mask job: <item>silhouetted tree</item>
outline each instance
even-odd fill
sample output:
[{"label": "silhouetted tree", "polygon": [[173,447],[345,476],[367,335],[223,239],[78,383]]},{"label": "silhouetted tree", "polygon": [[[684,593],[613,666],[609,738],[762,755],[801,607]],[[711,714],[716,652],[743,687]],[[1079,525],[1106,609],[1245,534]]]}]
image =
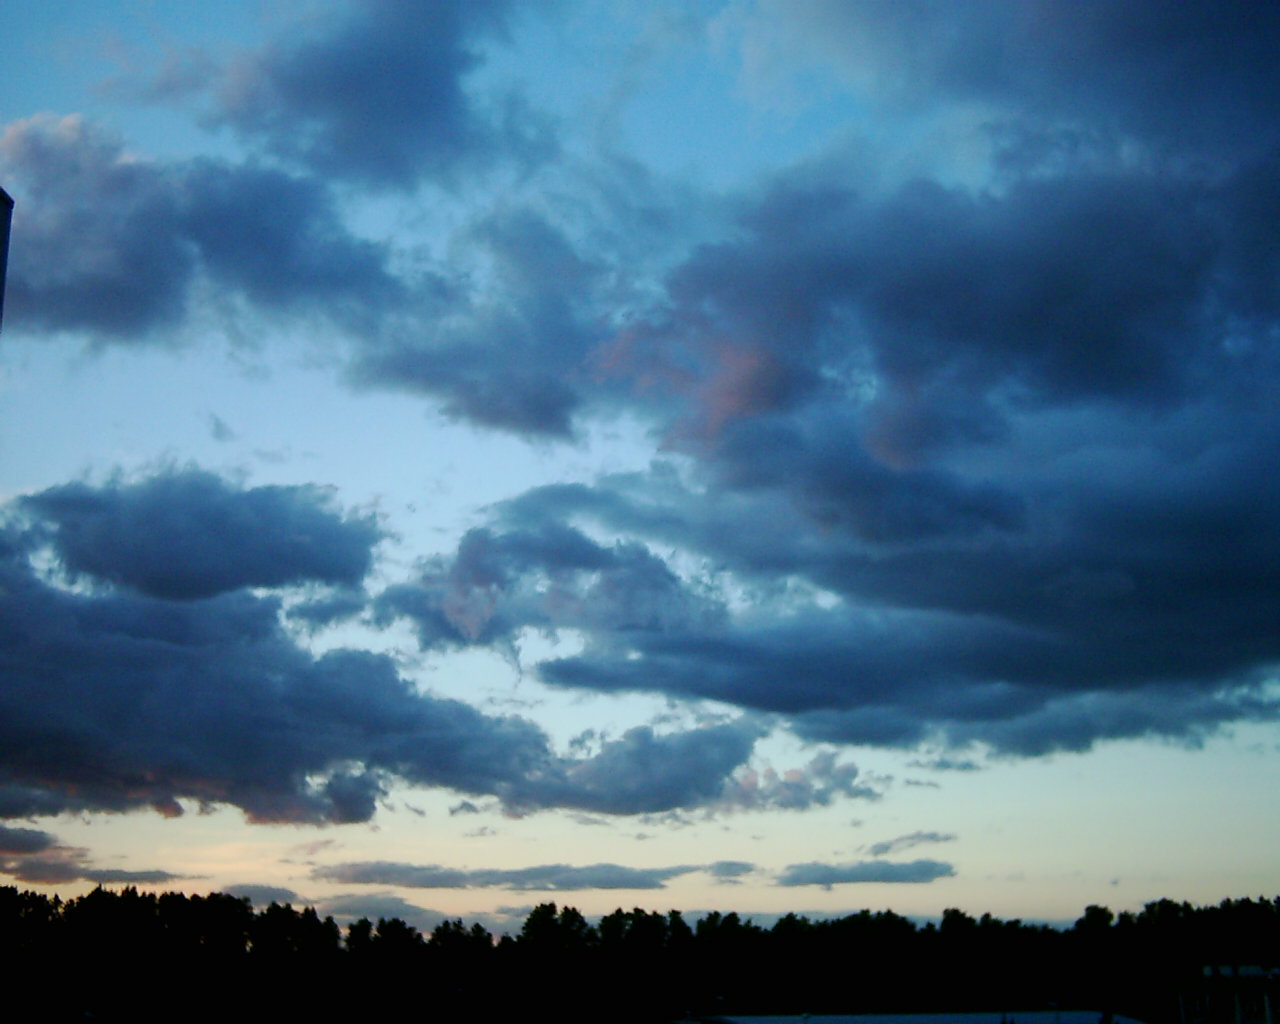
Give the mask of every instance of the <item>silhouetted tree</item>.
[{"label": "silhouetted tree", "polygon": [[[60,1008],[100,1019],[168,1020],[173,1005],[189,1006],[192,976],[235,980],[202,992],[184,1017],[220,1022],[252,1006],[255,1016],[323,1020],[353,1016],[370,987],[388,976],[422,978],[430,984],[437,1016],[457,1016],[482,1001],[490,1018],[526,1016],[544,995],[560,1020],[657,1021],[695,1012],[805,1012],[1006,1011],[1055,1005],[1122,1013],[1159,1024],[1185,1020],[1232,1021],[1240,989],[1204,982],[1205,965],[1280,966],[1280,898],[1238,899],[1203,908],[1166,899],[1147,904],[1137,915],[1091,904],[1069,930],[947,909],[938,923],[920,927],[893,912],[861,912],[826,921],[787,914],[766,930],[732,913],[710,913],[691,927],[677,911],[615,910],[593,927],[577,909],[546,902],[530,912],[517,936],[495,942],[486,929],[457,919],[439,924],[429,941],[399,918],[359,919],[342,932],[310,907],[272,904],[256,914],[248,901],[217,893],[205,897],[140,892],[132,886],[115,891],[101,887],[70,901],[0,886],[0,951],[10,975],[33,987],[56,982]],[[1246,998],[1280,1004],[1276,983],[1257,980]],[[1194,993],[1193,1014],[1178,1006],[1178,993]],[[576,995],[567,1010],[561,993]]]}]

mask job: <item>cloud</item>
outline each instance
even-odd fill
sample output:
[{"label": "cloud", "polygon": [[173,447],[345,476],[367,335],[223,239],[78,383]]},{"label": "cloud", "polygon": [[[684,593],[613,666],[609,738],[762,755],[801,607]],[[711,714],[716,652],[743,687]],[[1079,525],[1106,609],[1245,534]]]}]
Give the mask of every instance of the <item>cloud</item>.
[{"label": "cloud", "polygon": [[228,443],[237,439],[237,435],[223,419],[215,414],[209,412],[208,417],[210,438],[220,443]]},{"label": "cloud", "polygon": [[504,788],[501,794],[510,807],[519,810],[555,806],[612,814],[640,814],[716,804],[734,772],[747,762],[762,731],[750,722],[738,721],[661,735],[645,725],[629,729],[617,740],[606,742],[595,756],[578,760],[560,759]]},{"label": "cloud", "polygon": [[247,899],[256,906],[262,907],[274,902],[283,905],[305,903],[295,890],[285,887],[252,883],[244,883],[223,887],[222,891],[239,899]]},{"label": "cloud", "polygon": [[[386,655],[344,647],[311,654],[284,629],[278,587],[310,579],[350,582],[366,572],[378,531],[370,520],[339,516],[315,488],[239,488],[195,469],[99,488],[71,484],[16,501],[0,538],[0,634],[9,638],[0,655],[0,816],[16,817],[72,810],[121,811],[148,805],[168,814],[182,814],[184,801],[237,805],[253,821],[344,822],[369,820],[393,781],[497,797],[516,813],[559,807],[614,814],[636,814],[715,805],[731,775],[747,762],[762,730],[744,720],[667,733],[637,727],[583,758],[556,755],[545,732],[526,718],[487,715],[464,703],[420,692]],[[127,584],[113,588],[67,586],[61,571]]]},{"label": "cloud", "polygon": [[982,770],[982,766],[973,760],[952,758],[943,756],[914,760],[910,762],[911,766],[929,769],[936,771],[953,771],[968,772]]},{"label": "cloud", "polygon": [[[732,348],[770,361],[769,377],[792,382],[772,398],[706,412],[734,442],[734,424],[761,420],[749,439],[790,443],[803,488],[833,477],[841,462],[808,462],[821,454],[799,444],[809,423],[842,430],[836,443],[856,459],[851,474],[866,478],[880,463],[909,468],[938,447],[999,438],[1008,428],[1007,416],[991,391],[1016,386],[1024,402],[1057,404],[1090,398],[1146,404],[1186,389],[1191,361],[1185,345],[1197,332],[1204,303],[1219,287],[1213,272],[1217,245],[1204,182],[1131,170],[1077,171],[1048,178],[1020,178],[999,192],[978,193],[925,180],[910,181],[888,192],[867,194],[841,181],[781,175],[768,189],[741,203],[736,240],[700,246],[667,277],[667,299],[635,333],[655,345],[674,335],[694,352]],[[944,482],[946,477],[898,472],[881,478],[911,500],[906,485]],[[837,389],[863,383],[865,414],[852,421]],[[746,473],[731,450],[717,454],[736,473]],[[795,413],[794,422],[769,420],[770,413]],[[894,511],[909,516],[916,500]]]},{"label": "cloud", "polygon": [[466,77],[483,64],[482,39],[502,34],[507,18],[506,2],[446,0],[423,7],[403,5],[386,0],[365,0],[320,23],[299,26],[292,35],[236,59],[218,80],[214,119],[262,145],[266,151],[324,175],[334,175],[368,184],[408,188],[426,176],[455,182],[462,173],[486,166],[502,155],[530,158],[545,152],[549,144],[546,130],[532,121],[528,111],[507,103],[488,110],[468,89]]},{"label": "cloud", "polygon": [[13,320],[30,330],[91,332],[99,342],[133,343],[171,338],[194,312],[199,281],[212,282],[224,310],[240,297],[261,313],[325,313],[346,326],[369,328],[372,307],[389,313],[408,295],[408,288],[388,273],[386,249],[353,236],[342,223],[328,190],[319,182],[263,167],[204,159],[166,164],[150,161],[126,150],[121,142],[81,118],[41,115],[8,125],[0,139],[0,163],[10,184],[24,198],[20,245],[13,246],[8,293]]},{"label": "cloud", "polygon": [[[8,292],[11,323],[39,333],[81,332],[99,345],[179,342],[198,324],[226,325],[237,334],[258,335],[273,327],[305,324],[347,358],[346,377],[356,385],[390,388],[428,396],[450,417],[523,435],[565,439],[574,436],[584,407],[595,400],[588,356],[607,331],[600,326],[609,314],[599,301],[613,277],[609,264],[577,243],[564,217],[530,204],[478,213],[451,234],[446,264],[418,251],[409,255],[353,233],[328,178],[259,164],[204,158],[166,162],[147,159],[101,128],[77,116],[41,115],[8,125],[0,139],[0,171],[21,201],[21,245],[14,245]],[[290,125],[289,140],[303,137]]]},{"label": "cloud", "polygon": [[256,308],[274,312],[303,313],[326,308],[339,323],[359,329],[373,323],[372,309],[381,315],[400,307],[410,289],[387,270],[388,252],[384,246],[355,237],[342,223],[341,213],[328,190],[318,180],[291,176],[273,169],[205,159],[175,166],[170,173],[179,186],[180,218],[175,228],[196,245],[201,267],[222,289],[244,296]]},{"label": "cloud", "polygon": [[935,832],[918,831],[875,843],[868,847],[868,853],[872,856],[877,858],[896,853],[922,844],[954,841],[956,836],[951,834]]},{"label": "cloud", "polygon": [[777,884],[783,886],[819,885],[829,890],[833,885],[855,883],[928,883],[940,878],[955,876],[955,872],[951,864],[930,860],[919,860],[901,863],[873,860],[840,865],[815,862],[791,865],[778,877]]},{"label": "cloud", "polygon": [[338,589],[326,594],[291,604],[286,611],[288,618],[310,632],[314,632],[355,618],[368,609],[368,597],[363,591],[351,589]]},{"label": "cloud", "polygon": [[88,850],[64,845],[49,833],[32,829],[0,826],[0,874],[8,875],[18,882],[53,885],[77,881],[87,881],[99,884],[125,883],[136,885],[154,885],[190,877],[156,869],[142,870],[104,868],[93,866]]},{"label": "cloud", "polygon": [[[759,711],[811,742],[924,748],[939,768],[972,765],[978,750],[1023,757],[1152,735],[1192,743],[1235,721],[1274,721],[1280,485],[1274,472],[1280,248],[1276,65],[1262,50],[1275,14],[1250,4],[1153,16],[1147,3],[1100,11],[1052,0],[969,7],[814,2],[733,10],[751,75],[763,55],[823,66],[859,95],[945,133],[980,120],[975,154],[945,175],[928,161],[854,160],[843,143],[709,199],[618,159],[519,188],[446,231],[447,270],[353,234],[335,197],[351,182],[408,190],[427,178],[451,184],[526,148],[474,75],[511,15],[503,5],[434,4],[429,14],[371,1],[243,57],[226,75],[197,60],[186,69],[216,89],[217,118],[262,150],[263,162],[150,161],[77,118],[18,121],[0,141],[5,172],[32,198],[12,273],[14,319],[40,331],[89,331],[97,344],[176,337],[213,286],[258,318],[323,319],[346,338],[349,380],[423,395],[453,418],[539,440],[572,440],[600,418],[634,415],[665,450],[647,470],[533,489],[491,509],[453,549],[366,598],[377,523],[334,508],[317,489],[241,488],[182,471],[149,482],[51,488],[19,504],[38,529],[7,533],[0,609],[17,641],[6,649],[0,814],[226,799],[265,819],[364,820],[394,777],[502,799],[513,812],[554,806],[599,813],[659,813],[676,808],[807,807],[876,790],[834,757],[787,772],[749,769]],[[409,623],[425,653],[484,647],[516,660],[523,636],[573,634],[582,646],[533,667],[553,687],[719,701],[753,717],[688,732],[631,731],[590,755],[559,756],[539,727],[417,693],[386,658],[354,650],[313,657],[279,626],[284,608],[295,627],[314,630],[366,614],[374,626]],[[175,530],[131,526],[182,511],[199,542],[175,561]],[[306,598],[245,591],[319,582],[344,589]],[[46,670],[53,684],[46,721],[26,706]],[[79,580],[53,580],[39,563],[50,555]]]},{"label": "cloud", "polygon": [[[175,601],[127,591],[84,593],[51,585],[34,570],[23,542],[10,533],[2,539],[0,622],[12,642],[4,645],[0,757],[0,808],[9,816],[73,809],[118,810],[151,805],[178,812],[178,798],[235,804],[256,820],[368,820],[392,775],[419,784],[451,786],[470,793],[487,793],[549,760],[546,736],[525,719],[488,717],[462,703],[420,695],[384,655],[337,649],[317,658],[297,646],[280,627],[278,597],[210,585],[172,588],[214,591],[213,596]],[[302,514],[299,522],[345,538],[340,521],[297,503],[303,494],[285,492],[248,501],[261,510]],[[226,585],[254,583],[259,564],[238,563],[234,545],[222,553],[233,572]],[[222,572],[211,534],[196,556]],[[237,505],[221,485],[211,490],[216,504]],[[355,527],[367,547],[371,530]]]},{"label": "cloud", "polygon": [[815,806],[827,806],[838,797],[878,800],[881,792],[874,786],[858,782],[859,770],[853,763],[838,764],[835,753],[828,751],[817,755],[802,769],[790,769],[780,774],[770,768],[762,772],[748,771],[737,773],[725,791],[722,802],[726,808],[756,809],[807,810]]},{"label": "cloud", "polygon": [[58,839],[49,833],[40,830],[0,825],[0,854],[9,855],[24,855],[38,853],[56,845]]},{"label": "cloud", "polygon": [[86,869],[78,876],[82,879],[100,884],[122,883],[134,885],[142,884],[149,885],[161,884],[190,876],[176,875],[166,871],[154,870],[92,869]]},{"label": "cloud", "polygon": [[394,885],[417,888],[463,888],[467,886],[468,872],[436,866],[419,866],[393,862],[374,861],[370,862],[358,862],[313,869],[312,876],[319,880],[347,883]]},{"label": "cloud", "polygon": [[[338,923],[348,925],[362,918],[366,918],[372,921],[398,919],[427,936],[441,922],[449,919],[449,915],[441,911],[418,906],[392,894],[344,894],[314,901],[318,913],[327,916],[333,916]],[[488,916],[470,914],[471,918]]]},{"label": "cloud", "polygon": [[662,889],[668,879],[703,869],[695,866],[679,866],[655,868],[636,868],[606,863],[582,866],[557,864],[515,869],[483,869],[466,871],[435,866],[422,866],[393,862],[358,862],[315,868],[311,876],[315,879],[342,883],[393,885],[415,888],[498,888],[519,891],[573,891],[593,889]]},{"label": "cloud", "polygon": [[426,562],[419,581],[389,587],[374,600],[374,617],[384,623],[403,617],[414,623],[422,649],[480,643],[510,646],[525,627],[546,630],[566,628],[645,633],[662,632],[691,618],[713,621],[723,613],[719,605],[687,589],[665,562],[642,544],[619,542],[602,545],[575,528],[545,521],[534,528],[503,531],[475,528],[462,537],[454,557]]},{"label": "cloud", "polygon": [[[494,510],[495,520],[509,531],[537,532],[546,521],[676,552],[684,569],[670,586],[699,598],[672,610],[661,630],[637,631],[566,618],[588,639],[580,653],[543,661],[537,671],[550,684],[608,692],[652,692],[713,700],[786,716],[795,732],[811,741],[909,747],[932,742],[950,755],[975,744],[1022,756],[1081,749],[1106,739],[1166,736],[1193,743],[1233,720],[1272,720],[1279,710],[1266,682],[1280,652],[1258,626],[1275,610],[1264,567],[1276,564],[1271,528],[1280,518],[1280,492],[1265,469],[1280,428],[1266,396],[1239,366],[1205,384],[1189,405],[1141,412],[1026,408],[1017,415],[1017,434],[967,450],[996,455],[989,494],[1009,493],[1016,518],[962,517],[939,511],[939,528],[867,528],[864,497],[838,483],[844,466],[820,471],[825,505],[811,505],[805,458],[832,448],[831,436],[797,429],[807,412],[778,413],[748,444],[712,452],[687,472],[659,464],[648,471],[532,490]],[[911,509],[902,481],[915,473],[889,468],[887,494]],[[940,490],[923,507],[945,510]]]},{"label": "cloud", "polygon": [[[1256,0],[1172,12],[1154,0],[1097,9],[1083,8],[1066,0],[1006,0],[974,7],[880,3],[851,5],[823,0],[798,5],[770,0],[755,7],[743,25],[752,74],[773,79],[823,67],[869,98],[898,112],[976,102],[988,118],[1015,117],[1090,125],[1115,133],[1128,133],[1155,145],[1220,152],[1247,151],[1262,143],[1257,126],[1277,124],[1277,73],[1262,40],[1280,28],[1274,8]],[[1082,65],[1093,69],[1087,82],[1074,73]],[[1235,61],[1222,62],[1222,53],[1233,53]]]},{"label": "cloud", "polygon": [[394,324],[356,352],[349,374],[356,383],[402,390],[439,399],[443,413],[453,418],[530,437],[569,439],[576,430],[575,421],[591,393],[585,361],[602,334],[599,322],[608,313],[593,301],[606,284],[608,267],[582,253],[567,231],[544,213],[526,206],[484,214],[453,239],[453,251],[475,268],[475,273],[450,284],[447,296],[405,326]]},{"label": "cloud", "polygon": [[207,598],[245,587],[273,587],[310,581],[350,587],[359,583],[371,569],[373,548],[383,537],[373,517],[344,515],[333,509],[330,496],[320,488],[301,486],[240,488],[213,474],[194,468],[169,470],[132,484],[117,479],[99,487],[78,483],[60,485],[20,499],[17,506],[36,520],[64,569],[74,575],[127,586],[151,597],[184,600]]},{"label": "cloud", "polygon": [[179,798],[239,805],[253,820],[354,821],[370,818],[391,774],[420,784],[454,786],[468,792],[487,792],[547,757],[546,737],[528,721],[487,717],[464,704],[419,695],[384,656],[342,649],[317,658],[296,647],[279,626],[277,600],[240,591],[182,604],[123,594],[88,596],[53,588],[11,563],[4,574],[7,593],[0,609],[5,628],[25,638],[5,650],[3,753],[0,757],[0,805],[10,814],[50,813],[64,809],[120,810],[149,805],[177,814]]},{"label": "cloud", "polygon": [[55,119],[46,115],[8,125],[0,139],[0,154],[8,180],[19,194],[28,189],[20,245],[13,245],[8,282],[9,321],[55,331],[89,327],[119,337],[130,337],[154,328],[177,324],[182,314],[186,289],[194,271],[192,255],[175,229],[178,220],[177,197],[161,169],[127,157],[119,144],[93,131],[78,117]]},{"label": "cloud", "polygon": [[756,865],[749,862],[735,861],[719,861],[707,866],[708,873],[721,882],[728,882],[735,881],[739,878],[756,870]]}]

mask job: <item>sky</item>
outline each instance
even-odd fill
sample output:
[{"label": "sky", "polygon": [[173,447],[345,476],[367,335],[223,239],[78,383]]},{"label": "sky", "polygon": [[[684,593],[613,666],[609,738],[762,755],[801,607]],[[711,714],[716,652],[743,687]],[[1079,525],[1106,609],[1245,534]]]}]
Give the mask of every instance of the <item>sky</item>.
[{"label": "sky", "polygon": [[0,20],[0,185],[16,199],[0,355],[0,882],[73,897],[102,884],[306,902],[342,920],[395,915],[423,929],[453,916],[512,931],[532,905],[553,900],[595,915],[620,907],[834,915],[867,908],[929,918],[948,908],[1028,920],[1071,921],[1091,902],[1127,910],[1164,897],[1201,903],[1280,892],[1280,473],[1280,6],[1240,2],[709,0],[694,3],[221,0],[194,7],[141,0],[22,0]]}]

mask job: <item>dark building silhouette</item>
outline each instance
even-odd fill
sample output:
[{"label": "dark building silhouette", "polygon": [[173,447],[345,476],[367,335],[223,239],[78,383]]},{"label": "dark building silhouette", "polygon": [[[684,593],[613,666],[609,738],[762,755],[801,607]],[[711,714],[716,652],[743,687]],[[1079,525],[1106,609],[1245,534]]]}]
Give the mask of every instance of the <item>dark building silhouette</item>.
[{"label": "dark building silhouette", "polygon": [[1212,965],[1203,967],[1202,976],[1189,984],[1179,995],[1179,1010],[1181,1024],[1276,1024],[1280,989],[1280,971],[1256,965]]},{"label": "dark building silhouette", "polygon": [[0,328],[2,328],[5,284],[11,219],[14,202],[12,198],[4,189],[0,187]]}]

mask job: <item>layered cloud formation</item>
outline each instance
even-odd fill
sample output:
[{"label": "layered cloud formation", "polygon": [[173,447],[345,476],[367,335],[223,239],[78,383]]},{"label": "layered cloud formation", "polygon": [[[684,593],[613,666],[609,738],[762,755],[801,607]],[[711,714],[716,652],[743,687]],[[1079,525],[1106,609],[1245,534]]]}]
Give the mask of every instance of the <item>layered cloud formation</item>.
[{"label": "layered cloud formation", "polygon": [[[814,2],[729,6],[697,31],[741,46],[744,95],[810,71],[889,116],[872,141],[837,139],[714,194],[670,183],[614,152],[563,149],[568,128],[481,72],[516,24],[506,4],[361,4],[348,16],[138,91],[193,108],[236,140],[230,156],[151,160],[82,118],[41,116],[9,125],[0,143],[5,179],[25,211],[11,266],[10,325],[27,336],[82,334],[91,346],[169,344],[195,329],[216,290],[221,314],[270,338],[280,324],[317,330],[335,373],[362,386],[409,391],[457,421],[542,443],[568,442],[622,414],[643,424],[656,446],[649,469],[533,488],[490,507],[454,546],[391,578],[373,573],[385,530],[374,517],[342,510],[324,487],[244,487],[196,468],[49,488],[9,503],[0,591],[0,813],[6,816],[227,801],[261,821],[366,821],[395,780],[496,797],[514,813],[552,806],[627,815],[687,808],[803,808],[877,793],[850,764],[824,754],[789,776],[749,771],[756,741],[778,722],[805,741],[950,750],[1030,757],[1125,736],[1196,740],[1231,721],[1274,720],[1280,645],[1280,403],[1280,80],[1267,43],[1280,32],[1271,4],[1088,6],[1048,0],[964,6]],[[341,622],[379,631],[407,622],[427,656],[482,647],[516,659],[533,633],[578,643],[529,667],[553,688],[715,702],[744,715],[673,733],[638,725],[583,758],[561,754],[532,719],[496,716],[419,690],[390,657],[351,645],[315,655],[301,634]],[[358,230],[343,204],[353,188],[408,203],[429,190],[447,207],[420,248]],[[945,878],[949,864],[793,865],[783,885]],[[966,159],[905,152],[912,132],[967,139]]]},{"label": "layered cloud formation", "polygon": [[[313,655],[289,629],[285,597],[326,586],[353,587],[364,580],[382,534],[374,519],[335,508],[327,492],[307,487],[242,487],[202,470],[179,467],[141,480],[59,486],[17,500],[4,530],[0,618],[5,686],[0,695],[0,817],[19,817],[73,810],[118,811],[144,806],[181,814],[183,802],[233,804],[257,821],[344,822],[368,820],[393,780],[497,797],[514,813],[559,806],[609,814],[641,814],[688,808],[804,807],[835,792],[855,793],[856,768],[822,756],[781,784],[743,773],[762,729],[745,719],[659,733],[644,725],[602,742],[591,756],[558,756],[544,730],[525,717],[487,715],[464,703],[418,691],[387,655],[345,647]],[[20,846],[41,838],[11,830],[6,835]]]}]

